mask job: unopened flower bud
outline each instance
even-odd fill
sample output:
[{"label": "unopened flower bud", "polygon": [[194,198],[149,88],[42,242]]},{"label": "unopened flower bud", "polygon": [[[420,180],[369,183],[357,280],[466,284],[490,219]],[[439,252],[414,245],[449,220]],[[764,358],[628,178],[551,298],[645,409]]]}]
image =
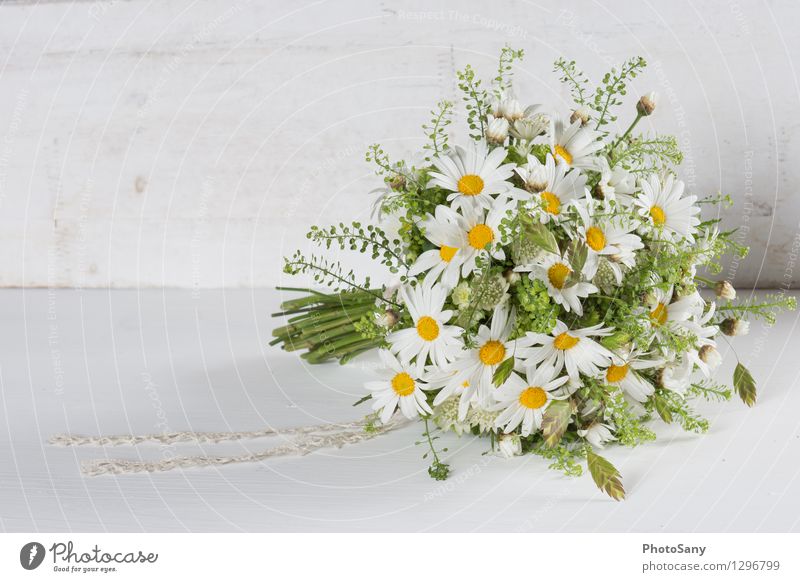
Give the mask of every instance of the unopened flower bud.
[{"label": "unopened flower bud", "polygon": [[648,116],[652,114],[656,107],[656,97],[657,97],[655,92],[652,92],[647,95],[641,97],[637,104],[637,111],[640,115],[644,116]]},{"label": "unopened flower bud", "polygon": [[543,192],[548,185],[548,177],[545,165],[539,165],[530,168],[525,180],[525,189],[530,192],[535,193]]},{"label": "unopened flower bud", "polygon": [[399,320],[399,316],[396,311],[392,309],[388,309],[382,314],[378,315],[378,324],[388,329],[394,326]]},{"label": "unopened flower bud", "polygon": [[489,116],[487,127],[485,132],[487,141],[491,143],[499,145],[503,144],[508,136],[509,130],[509,122],[503,118],[496,118],[492,116]]},{"label": "unopened flower bud", "polygon": [[706,345],[701,348],[698,353],[699,358],[711,368],[715,368],[721,364],[722,358],[720,354],[716,348],[710,345]]},{"label": "unopened flower bud", "polygon": [[517,138],[526,141],[532,140],[545,132],[548,129],[549,121],[544,114],[538,114],[532,118],[523,118],[514,121],[511,133]]},{"label": "unopened flower bud", "polygon": [[720,324],[720,329],[725,335],[732,336],[739,336],[746,335],[749,331],[750,325],[748,321],[742,320],[735,318],[727,318]]},{"label": "unopened flower bud", "polygon": [[525,110],[517,100],[513,98],[508,98],[501,101],[500,102],[497,108],[497,113],[508,121],[513,122],[524,117],[525,113]]},{"label": "unopened flower bud", "polygon": [[512,269],[507,269],[504,273],[504,277],[509,284],[515,284],[520,280],[521,276],[517,272]]},{"label": "unopened flower bud", "polygon": [[583,106],[573,111],[570,117],[570,123],[573,124],[577,121],[581,121],[581,126],[585,126],[589,122],[590,116],[589,108],[587,106]]},{"label": "unopened flower bud", "polygon": [[724,280],[718,282],[715,287],[715,292],[718,297],[722,299],[730,300],[734,300],[736,297],[736,291],[730,282]]}]

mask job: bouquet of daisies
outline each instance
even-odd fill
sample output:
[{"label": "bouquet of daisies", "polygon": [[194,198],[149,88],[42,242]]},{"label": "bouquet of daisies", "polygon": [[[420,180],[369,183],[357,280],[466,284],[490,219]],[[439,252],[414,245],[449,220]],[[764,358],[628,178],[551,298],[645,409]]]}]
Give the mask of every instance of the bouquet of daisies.
[{"label": "bouquet of daisies", "polygon": [[[523,52],[504,48],[496,77],[486,86],[469,66],[458,74],[470,140],[451,146],[449,128],[456,111],[453,103],[441,101],[425,129],[430,140],[416,163],[391,162],[379,145],[372,146],[367,155],[385,182],[375,202],[375,216],[386,226],[354,224],[311,229],[307,237],[324,249],[316,256],[299,252],[285,260],[287,274],[307,274],[334,292],[284,287],[305,294],[282,304],[286,324],[274,331],[274,342],[314,363],[335,359],[344,362],[368,350],[377,349],[385,377],[365,383],[373,413],[368,430],[398,415],[423,419],[433,478],[446,479],[450,469],[435,446],[434,430],[488,436],[492,449],[506,456],[533,453],[548,459],[552,467],[573,475],[582,473],[584,460],[597,486],[616,500],[625,496],[620,474],[598,451],[611,441],[631,447],[656,438],[649,421],[657,419],[703,433],[709,424],[691,409],[693,398],[729,399],[732,391],[716,379],[718,334],[734,336],[748,333],[748,316],[772,322],[778,309],[794,307],[791,299],[778,295],[761,302],[734,303],[736,292],[729,282],[707,279],[721,271],[720,257],[728,252],[747,254],[732,232],[719,231],[716,220],[701,220],[701,206],[730,203],[721,195],[701,199],[687,192],[675,169],[683,159],[673,136],[634,134],[638,122],[655,111],[655,95],[640,97],[629,127],[617,136],[610,131],[628,84],[646,65],[639,57],[611,70],[595,88],[571,61],[558,60],[554,67],[576,103],[568,115],[536,105],[523,106],[514,95],[511,80],[513,65]],[[361,251],[387,267],[396,281],[377,287],[325,256],[331,249]],[[740,362],[732,378],[733,388],[748,406],[756,401],[755,381]]]}]

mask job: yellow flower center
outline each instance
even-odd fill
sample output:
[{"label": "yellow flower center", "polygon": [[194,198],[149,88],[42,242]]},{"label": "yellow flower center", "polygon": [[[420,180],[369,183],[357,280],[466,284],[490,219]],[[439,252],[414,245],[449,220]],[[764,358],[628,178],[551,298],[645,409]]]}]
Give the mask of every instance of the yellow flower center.
[{"label": "yellow flower center", "polygon": [[392,388],[398,396],[402,397],[411,395],[414,391],[415,387],[415,382],[408,373],[402,372],[395,375],[391,381]]},{"label": "yellow flower center", "polygon": [[602,251],[606,245],[606,238],[602,230],[596,226],[592,226],[586,230],[586,241],[589,247],[598,252]]},{"label": "yellow flower center", "polygon": [[458,189],[464,196],[474,196],[480,194],[484,188],[484,181],[480,176],[472,174],[468,174],[461,177],[458,182]]},{"label": "yellow flower center", "polygon": [[559,262],[552,265],[547,272],[550,284],[555,288],[560,290],[564,287],[567,277],[571,274],[572,270],[568,266]]},{"label": "yellow flower center", "polygon": [[463,389],[469,388],[470,384],[468,380],[465,380],[461,385]]},{"label": "yellow flower center", "polygon": [[555,146],[554,156],[562,158],[568,165],[572,165],[573,157],[564,147],[560,145]]},{"label": "yellow flower center", "polygon": [[528,387],[519,395],[519,402],[521,406],[530,409],[538,409],[544,406],[547,401],[547,393],[540,387]]},{"label": "yellow flower center", "polygon": [[560,213],[561,201],[559,197],[555,194],[549,191],[545,191],[540,194],[545,206],[545,211],[550,214],[557,215]]},{"label": "yellow flower center", "polygon": [[418,321],[416,327],[418,333],[421,338],[426,341],[433,341],[438,337],[440,332],[438,323],[431,316],[423,316]]},{"label": "yellow flower center", "polygon": [[478,224],[471,229],[468,234],[468,243],[474,248],[480,250],[484,249],[486,245],[493,241],[494,237],[494,234],[491,228],[484,224]]},{"label": "yellow flower center", "polygon": [[478,357],[484,366],[494,366],[502,362],[506,355],[506,347],[498,341],[494,340],[490,340],[483,345],[478,353]]},{"label": "yellow flower center", "polygon": [[607,370],[606,376],[606,380],[611,383],[615,383],[621,381],[627,376],[629,367],[628,368],[628,364],[624,364],[620,366],[615,365],[611,365]]},{"label": "yellow flower center", "polygon": [[443,261],[449,263],[458,250],[458,248],[444,245],[445,246],[440,247],[439,251],[440,257]]},{"label": "yellow flower center", "polygon": [[565,331],[557,336],[554,340],[554,347],[559,350],[567,350],[571,349],[579,343],[580,338],[574,337],[570,335]]},{"label": "yellow flower center", "polygon": [[653,222],[657,226],[662,226],[666,220],[666,216],[664,211],[661,207],[657,206],[652,206],[649,212]]},{"label": "yellow flower center", "polygon": [[668,309],[666,305],[662,303],[658,303],[658,305],[651,311],[650,316],[652,323],[659,326],[664,324],[667,320],[668,316]]}]

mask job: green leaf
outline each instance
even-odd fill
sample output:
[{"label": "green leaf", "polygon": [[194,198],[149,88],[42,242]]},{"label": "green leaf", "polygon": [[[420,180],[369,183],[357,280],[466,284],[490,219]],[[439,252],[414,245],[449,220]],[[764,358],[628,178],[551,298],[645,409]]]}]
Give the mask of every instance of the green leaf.
[{"label": "green leaf", "polygon": [[567,281],[567,285],[571,286],[581,281],[583,277],[582,273],[588,254],[588,248],[583,242],[576,238],[570,245],[568,253],[572,271]]},{"label": "green leaf", "polygon": [[751,407],[756,403],[757,392],[756,391],[756,384],[752,376],[747,368],[739,362],[734,370],[733,383],[735,390],[745,404]]},{"label": "green leaf", "polygon": [[372,394],[368,394],[360,399],[351,406],[355,407],[372,398]]},{"label": "green leaf", "polygon": [[536,221],[531,223],[525,224],[524,229],[525,236],[535,245],[547,251],[555,254],[559,254],[559,248],[555,237],[551,231],[542,223]]},{"label": "green leaf", "polygon": [[571,401],[563,400],[552,400],[544,412],[541,427],[545,445],[550,448],[554,447],[559,443],[569,424],[573,409],[573,405]]},{"label": "green leaf", "polygon": [[588,451],[587,458],[588,467],[594,481],[598,488],[617,501],[625,499],[625,493],[619,472],[609,461],[592,451]]},{"label": "green leaf", "polygon": [[668,424],[672,422],[673,418],[671,410],[668,401],[662,396],[658,393],[654,393],[654,403],[655,409],[658,414],[663,421]]},{"label": "green leaf", "polygon": [[603,337],[600,341],[601,344],[608,349],[614,350],[619,348],[630,341],[630,335],[622,331],[618,331],[609,336]]},{"label": "green leaf", "polygon": [[514,370],[515,360],[513,356],[511,356],[500,364],[495,371],[492,379],[494,386],[499,387],[504,384]]}]

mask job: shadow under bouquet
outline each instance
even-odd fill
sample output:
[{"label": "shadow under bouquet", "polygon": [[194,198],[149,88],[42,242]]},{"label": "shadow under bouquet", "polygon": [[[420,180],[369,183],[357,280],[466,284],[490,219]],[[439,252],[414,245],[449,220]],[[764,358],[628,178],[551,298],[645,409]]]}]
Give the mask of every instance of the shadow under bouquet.
[{"label": "shadow under bouquet", "polygon": [[[535,453],[569,475],[582,474],[584,460],[597,486],[617,501],[626,495],[617,469],[597,452],[610,442],[632,447],[655,438],[650,421],[658,418],[693,432],[706,432],[709,423],[691,410],[693,398],[728,400],[733,391],[716,380],[718,337],[746,334],[751,316],[773,322],[778,309],[794,308],[793,299],[777,295],[760,302],[734,303],[736,292],[729,282],[708,279],[721,271],[720,257],[729,251],[743,257],[747,251],[733,232],[719,231],[717,219],[702,221],[701,206],[731,203],[722,194],[704,198],[689,194],[675,172],[683,157],[673,136],[634,134],[638,122],[655,111],[655,95],[640,97],[629,127],[619,136],[609,133],[628,85],[646,66],[640,57],[611,70],[595,88],[571,61],[556,60],[555,70],[571,92],[575,107],[567,117],[538,105],[523,107],[513,94],[511,71],[523,52],[507,48],[501,54],[497,75],[487,86],[469,66],[457,74],[469,136],[464,147],[451,146],[449,131],[456,109],[452,102],[440,101],[425,129],[429,139],[419,163],[391,162],[379,145],[372,146],[367,155],[385,184],[377,193],[374,215],[394,229],[358,223],[311,229],[307,237],[323,249],[320,255],[295,254],[285,260],[285,273],[308,276],[334,292],[287,288],[304,294],[281,304],[286,325],[274,330],[274,343],[302,353],[307,362],[344,361],[376,348],[385,371],[382,379],[367,382],[365,399],[374,411],[368,430],[399,414],[424,421],[423,443],[430,447],[430,476],[444,480],[450,471],[435,443],[435,429],[489,437],[492,449],[506,456]],[[375,286],[325,256],[333,249],[365,252],[395,275],[396,284]],[[756,403],[756,385],[749,371],[738,362],[731,387],[749,407]],[[716,301],[708,301],[699,292],[704,286],[714,289]]]}]

